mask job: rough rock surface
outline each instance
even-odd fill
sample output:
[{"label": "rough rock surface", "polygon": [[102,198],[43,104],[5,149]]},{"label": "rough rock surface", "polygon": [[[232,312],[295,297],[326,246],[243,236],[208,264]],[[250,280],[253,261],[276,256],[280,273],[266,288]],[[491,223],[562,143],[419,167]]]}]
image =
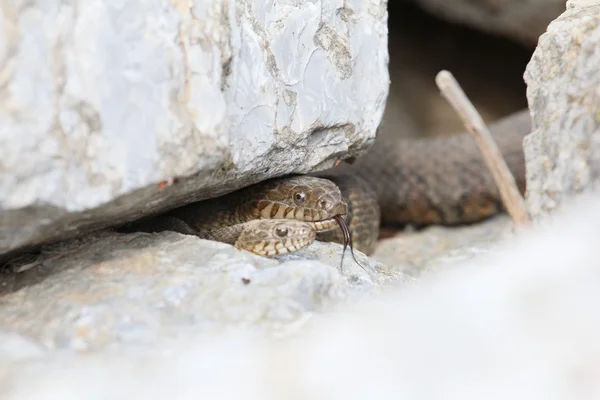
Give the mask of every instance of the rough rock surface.
[{"label": "rough rock surface", "polygon": [[0,253],[52,239],[62,238],[232,190],[272,176],[327,167],[337,159],[360,152],[373,139],[384,108],[388,88],[387,17],[386,2],[379,0],[344,0],[323,2],[187,1],[150,0],[142,2],[22,0],[2,2],[0,9]]},{"label": "rough rock surface", "polygon": [[568,10],[548,27],[548,32],[543,35],[525,74],[528,87],[527,94],[532,115],[533,131],[524,141],[527,176],[527,205],[532,216],[537,219],[561,206],[566,200],[582,192],[599,186],[600,178],[600,0],[591,2],[570,2]]},{"label": "rough rock surface", "polygon": [[445,270],[447,265],[458,260],[465,260],[480,254],[492,251],[497,244],[514,233],[513,224],[508,216],[502,215],[474,225],[461,227],[449,227],[433,226],[417,232],[402,232],[391,238],[384,239],[379,241],[372,257],[392,270],[405,273],[411,277],[416,278],[422,275]]},{"label": "rough rock surface", "polygon": [[[529,233],[508,244],[493,255],[479,256],[444,273],[426,277],[396,293],[364,301],[309,321],[303,332],[273,341],[251,335],[227,332],[199,335],[192,332],[164,339],[149,346],[120,346],[101,352],[42,351],[25,338],[3,332],[0,336],[0,351],[10,352],[13,362],[0,362],[0,396],[4,399],[124,399],[131,398],[164,399],[176,394],[179,399],[216,398],[271,400],[284,398],[357,399],[438,398],[472,400],[485,398],[512,399],[596,399],[600,397],[600,314],[596,311],[600,300],[597,238],[600,233],[600,207],[597,198],[557,221],[550,231]],[[8,351],[5,341],[13,345]]]},{"label": "rough rock surface", "polygon": [[316,243],[300,252],[277,259],[264,258],[228,245],[170,232],[155,234],[119,234],[108,231],[100,231],[77,239],[45,247],[39,257],[14,267],[15,273],[0,276],[0,321],[4,328],[32,339],[51,349],[59,348],[85,350],[98,349],[117,344],[138,345],[155,341],[187,330],[198,333],[242,326],[274,332],[290,329],[308,318],[313,312],[372,293],[384,282],[405,281],[402,273],[392,271],[362,255],[358,257],[365,270],[361,269],[348,254],[344,259],[344,268],[340,271],[341,245]]},{"label": "rough rock surface", "polygon": [[101,231],[57,244],[44,246],[39,257],[18,257],[11,265],[13,272],[0,275],[0,320],[4,329],[23,335],[49,349],[96,350],[117,345],[133,346],[150,343],[188,331],[203,333],[243,327],[274,333],[288,332],[301,325],[312,316],[347,302],[361,301],[388,286],[413,282],[414,278],[432,270],[443,271],[458,260],[464,260],[489,251],[492,246],[512,232],[508,217],[501,217],[467,228],[429,228],[422,232],[406,233],[380,243],[373,259],[355,251],[363,270],[352,258],[349,251],[344,256],[344,267],[340,269],[342,248],[339,244],[317,242],[302,251],[272,259],[256,256],[228,245],[170,232],[155,234],[120,234],[109,231]]},{"label": "rough rock surface", "polygon": [[548,24],[565,9],[565,0],[410,0],[432,13],[449,20],[467,24],[481,30],[506,36],[519,40],[530,45],[536,45],[539,36],[545,31]]}]

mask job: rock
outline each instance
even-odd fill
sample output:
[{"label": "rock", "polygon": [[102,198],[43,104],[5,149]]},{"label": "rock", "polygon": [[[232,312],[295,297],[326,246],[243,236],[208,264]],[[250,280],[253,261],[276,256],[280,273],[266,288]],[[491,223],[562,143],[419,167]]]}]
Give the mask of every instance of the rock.
[{"label": "rock", "polygon": [[[43,346],[35,341],[13,332],[4,331],[0,329],[0,364],[4,363],[20,361],[36,358],[41,358],[47,355],[47,349]],[[5,367],[8,364],[4,364]]]},{"label": "rock", "polygon": [[115,2],[100,0],[73,3],[56,0],[32,0],[25,7],[20,1],[3,4],[0,16],[0,254],[69,237],[226,192],[276,175],[317,170],[330,166],[338,159],[357,154],[374,139],[384,107],[388,89],[387,17],[386,2],[349,0],[316,4],[312,2],[288,3],[176,1]]},{"label": "rock", "polygon": [[474,225],[461,227],[451,227],[433,226],[417,232],[402,232],[391,238],[380,240],[372,257],[394,271],[402,272],[414,278],[420,277],[425,273],[429,274],[446,269],[458,260],[466,260],[482,253],[486,253],[493,250],[502,240],[512,236],[513,232],[513,223],[507,215],[502,215]]},{"label": "rock", "polygon": [[527,207],[533,218],[538,219],[560,207],[570,198],[598,186],[600,175],[600,47],[600,1],[590,2],[570,2],[568,10],[549,26],[547,33],[541,36],[539,44],[526,70],[525,77],[528,87],[527,94],[532,116],[533,132],[524,140],[527,176]]},{"label": "rock", "polygon": [[108,231],[101,231],[45,248],[36,261],[30,260],[8,275],[0,275],[0,319],[4,328],[32,339],[51,349],[61,348],[82,350],[99,349],[121,343],[135,345],[151,343],[184,331],[204,332],[242,326],[274,332],[290,329],[308,318],[314,312],[330,307],[344,300],[360,299],[377,289],[381,283],[404,280],[402,273],[391,271],[362,255],[357,255],[365,270],[359,268],[349,256],[345,257],[343,274],[340,273],[341,245],[318,242],[301,252],[278,259],[263,258],[228,245],[170,232],[155,234],[119,234]]},{"label": "rock", "polygon": [[509,37],[530,45],[536,45],[539,36],[545,31],[548,24],[565,9],[565,0],[411,0],[429,12],[448,20],[466,24],[484,31]]},{"label": "rock", "polygon": [[[241,331],[198,334],[194,331],[136,347],[121,345],[110,349],[77,353],[64,350],[48,352],[45,356],[17,363],[0,363],[0,396],[4,399],[120,399],[133,398],[162,399],[172,397],[176,389],[178,399],[216,398],[269,400],[286,398],[339,399],[443,398],[469,400],[486,398],[519,399],[594,399],[600,397],[600,314],[596,311],[600,302],[597,237],[600,233],[600,197],[596,196],[553,222],[550,229],[527,230],[492,254],[476,257],[440,274],[430,275],[401,290],[343,307],[319,318],[314,318],[292,335],[275,339]],[[221,277],[234,280],[248,275],[233,273],[233,267]],[[151,283],[158,288],[166,276],[157,274]],[[226,263],[226,259],[213,259],[209,262]],[[258,303],[251,295],[245,301]],[[310,304],[310,296],[299,303]],[[271,309],[278,309],[276,301],[272,301]],[[181,238],[171,235],[174,244]],[[243,288],[252,290],[253,282]],[[258,289],[251,294],[262,296]]]}]

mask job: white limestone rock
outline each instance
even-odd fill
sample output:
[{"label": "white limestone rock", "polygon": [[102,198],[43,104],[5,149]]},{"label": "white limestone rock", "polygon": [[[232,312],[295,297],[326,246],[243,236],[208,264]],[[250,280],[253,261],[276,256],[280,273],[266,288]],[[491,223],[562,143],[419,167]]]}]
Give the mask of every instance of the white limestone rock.
[{"label": "white limestone rock", "polygon": [[138,2],[91,0],[66,2],[57,0],[5,1],[0,12],[0,253],[68,237],[203,198],[217,195],[273,176],[328,167],[339,158],[357,154],[374,139],[388,92],[387,13],[385,0],[340,0],[324,2],[204,1],[149,0]]},{"label": "white limestone rock", "polygon": [[581,193],[600,186],[600,1],[590,2],[570,2],[568,10],[549,26],[547,33],[541,36],[539,44],[526,70],[525,77],[528,87],[527,94],[532,116],[532,133],[524,139],[527,177],[527,206],[531,215],[537,220],[560,207],[569,199]]}]

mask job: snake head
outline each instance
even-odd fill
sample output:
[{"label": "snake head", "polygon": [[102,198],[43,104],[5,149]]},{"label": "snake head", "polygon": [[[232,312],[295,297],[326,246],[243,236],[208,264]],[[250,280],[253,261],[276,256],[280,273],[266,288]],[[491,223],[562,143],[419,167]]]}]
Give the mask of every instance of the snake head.
[{"label": "snake head", "polygon": [[348,212],[348,207],[338,186],[330,180],[304,175],[272,179],[264,184],[261,188],[261,193],[255,194],[257,199],[257,208],[260,219],[294,219],[310,223],[315,231],[319,232],[336,228],[337,224],[334,217],[339,216],[345,218]]},{"label": "snake head", "polygon": [[269,256],[280,255],[295,251],[308,246],[315,240],[316,234],[309,223],[296,220],[264,220],[255,220],[242,224],[244,228],[234,244],[235,247],[249,251],[262,256]]}]

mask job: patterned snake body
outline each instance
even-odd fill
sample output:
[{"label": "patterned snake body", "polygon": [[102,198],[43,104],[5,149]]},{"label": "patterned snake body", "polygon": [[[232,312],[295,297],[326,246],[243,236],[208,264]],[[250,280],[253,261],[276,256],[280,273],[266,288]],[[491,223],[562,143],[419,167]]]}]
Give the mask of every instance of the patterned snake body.
[{"label": "patterned snake body", "polygon": [[299,175],[271,179],[239,190],[217,198],[202,201],[172,210],[166,214],[133,224],[126,230],[151,231],[169,230],[227,243],[260,255],[270,256],[294,251],[307,246],[313,242],[317,233],[333,229],[338,226],[333,217],[339,215],[346,217],[348,208],[338,187],[331,181],[316,177]]},{"label": "patterned snake body", "polygon": [[[295,176],[271,179],[220,197],[187,205],[137,226],[136,230],[154,231],[166,229],[228,243],[260,255],[272,255],[290,252],[309,245],[315,239],[343,243],[344,238],[334,219],[335,215],[341,215],[350,227],[355,248],[367,254],[373,253],[381,222],[388,224],[458,224],[475,222],[495,214],[503,209],[499,192],[472,137],[466,134],[427,139],[404,139],[378,138],[365,155],[354,162],[313,176]],[[525,109],[491,125],[490,129],[520,188],[524,192],[525,172],[522,139],[530,130],[529,112]]]},{"label": "patterned snake body", "polygon": [[[385,137],[378,137],[367,153],[351,164],[343,164],[337,168],[318,174],[337,183],[349,205],[348,223],[353,233],[353,241],[357,249],[367,254],[373,253],[379,229],[379,221],[389,225],[403,225],[410,224],[419,226],[435,224],[454,225],[477,222],[499,213],[504,209],[498,189],[471,134],[464,133],[450,136],[422,139],[405,139]],[[521,192],[525,191],[525,165],[522,144],[523,138],[530,132],[531,124],[528,110],[523,110],[497,121],[489,127],[492,135],[511,171]],[[339,231],[332,231],[325,234],[318,234],[316,239],[342,242],[343,238]]]}]

